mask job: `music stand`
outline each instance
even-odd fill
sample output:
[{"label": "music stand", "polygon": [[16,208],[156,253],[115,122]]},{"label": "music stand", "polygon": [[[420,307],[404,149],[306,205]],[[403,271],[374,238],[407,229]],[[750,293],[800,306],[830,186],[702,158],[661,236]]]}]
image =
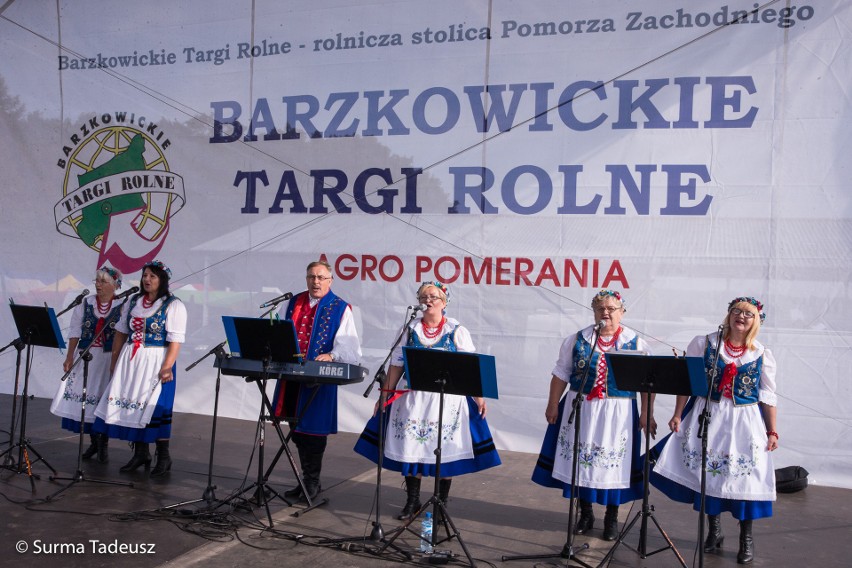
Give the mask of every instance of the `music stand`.
[{"label": "music stand", "polygon": [[[650,409],[650,394],[691,395],[698,395],[707,391],[707,386],[704,380],[704,366],[703,359],[699,357],[682,357],[639,355],[624,351],[617,353],[606,353],[605,357],[619,390],[637,392],[644,396],[643,408]],[[636,551],[642,559],[670,548],[682,566],[687,568],[685,561],[655,517],[649,505],[650,447],[650,429],[646,424],[645,435],[646,456],[643,466],[643,495],[642,508],[620,533],[617,539],[599,565],[603,566],[611,557],[620,543]],[[668,546],[647,553],[647,518],[650,518]],[[641,517],[639,546],[634,549],[624,542],[624,538]]]},{"label": "music stand", "polygon": [[439,494],[443,422],[444,394],[450,394],[497,399],[496,366],[494,356],[465,352],[452,352],[435,349],[403,346],[404,366],[409,385],[412,390],[432,392],[439,394],[439,413],[437,446],[434,452],[436,457],[433,495],[403,524],[378,552],[380,553],[393,544],[394,540],[431,506],[433,506],[433,519],[439,520],[444,526],[448,537],[438,542],[438,529],[432,531],[432,547],[456,537],[472,568],[475,563]]},{"label": "music stand", "polygon": [[[273,419],[273,409],[266,392],[266,386],[270,375],[268,370],[272,362],[289,363],[298,362],[300,358],[298,343],[293,322],[289,320],[223,316],[223,324],[232,356],[261,361],[263,365],[263,375],[258,379],[246,378],[246,380],[256,382],[260,391],[262,402],[258,420],[258,468],[257,481],[220,503],[225,504],[248,492],[255,490],[254,502],[265,508],[270,528],[274,525],[269,507],[270,494],[287,502],[281,495],[267,486],[268,475],[264,474],[265,424],[267,416],[272,422],[284,447],[298,481],[304,492],[304,484],[296,469],[295,461],[286,445],[286,438],[278,422]],[[310,498],[306,495],[310,506]]]},{"label": "music stand", "polygon": [[[32,465],[41,460],[55,475],[57,471],[33,448],[26,436],[28,387],[32,358],[32,346],[39,346],[61,349],[66,348],[54,310],[48,307],[31,306],[11,304],[10,306],[20,339],[26,347],[26,363],[22,393],[21,414],[21,423],[19,440],[16,444],[12,444],[13,433],[10,432],[10,447],[0,455],[10,454],[16,446],[19,451],[17,468],[12,464],[2,466],[18,473],[27,473],[30,477],[33,492],[35,492],[34,478],[39,478],[32,473]],[[20,368],[20,351],[19,349],[16,364],[16,386]],[[29,460],[29,453],[33,454],[38,458],[33,461]]]}]

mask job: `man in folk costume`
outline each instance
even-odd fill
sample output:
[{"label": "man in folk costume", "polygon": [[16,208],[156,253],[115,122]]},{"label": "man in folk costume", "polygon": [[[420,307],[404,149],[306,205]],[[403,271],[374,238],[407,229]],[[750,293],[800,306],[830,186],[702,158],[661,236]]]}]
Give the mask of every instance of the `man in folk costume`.
[{"label": "man in folk costume", "polygon": [[[294,321],[300,353],[307,360],[358,363],[361,357],[361,350],[351,306],[331,291],[333,278],[330,264],[316,260],[307,266],[307,290],[294,296],[283,309],[284,318]],[[311,500],[321,491],[320,474],[328,435],[337,433],[337,385],[329,384],[309,386],[299,382],[280,380],[276,387],[273,399],[274,416],[289,421],[293,439],[298,451],[305,489]],[[285,498],[299,499],[304,497],[300,486],[285,492]]]}]

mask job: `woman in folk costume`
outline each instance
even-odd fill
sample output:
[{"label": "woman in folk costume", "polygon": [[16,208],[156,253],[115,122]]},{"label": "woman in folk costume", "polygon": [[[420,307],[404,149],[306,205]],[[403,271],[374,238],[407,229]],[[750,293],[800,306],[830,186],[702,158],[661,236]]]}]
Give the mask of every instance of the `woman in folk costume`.
[{"label": "woman in folk costume", "polygon": [[[441,477],[439,481],[439,497],[445,504],[450,490],[452,477],[493,467],[501,463],[485,418],[487,407],[484,399],[457,395],[445,394],[442,421],[443,432],[438,433],[440,394],[431,392],[408,390],[397,391],[388,401],[388,394],[396,389],[403,374],[403,349],[399,345],[393,352],[387,378],[378,404],[386,404],[385,448],[382,463],[384,468],[402,473],[405,477],[407,501],[397,519],[407,520],[421,509],[420,492],[422,476],[434,477],[436,473],[436,460],[437,436],[441,434]],[[475,348],[468,330],[456,320],[445,316],[449,295],[448,287],[440,282],[424,282],[417,290],[418,301],[426,306],[421,319],[408,325],[406,345],[455,352],[473,352]],[[368,422],[355,447],[356,452],[378,464],[378,421],[381,414],[376,413]]]},{"label": "woman in folk costume", "polygon": [[[111,353],[115,331],[120,315],[120,306],[118,302],[114,303],[115,290],[121,287],[121,274],[118,270],[105,266],[96,271],[94,280],[96,294],[86,297],[72,312],[69,334],[69,348],[62,368],[67,374],[72,368],[75,358],[87,348],[92,357],[88,364],[88,372],[85,401],[86,408],[84,431],[90,433],[91,445],[81,456],[86,461],[96,455],[99,463],[108,463],[108,437],[90,430],[95,418],[94,412],[110,380]],[[62,382],[53,400],[50,410],[53,414],[62,418],[61,428],[80,433],[80,418],[83,401],[83,362],[77,364],[75,371]]]},{"label": "woman in folk costume", "polygon": [[[603,540],[616,540],[619,505],[642,497],[642,474],[639,430],[650,424],[652,436],[656,430],[652,409],[643,408],[639,415],[636,392],[618,390],[603,353],[633,350],[648,351],[646,343],[631,330],[620,325],[625,309],[621,293],[606,289],[595,294],[591,304],[596,324],[569,336],[563,341],[552,375],[545,417],[549,424],[531,480],[543,486],[560,488],[566,498],[570,498],[574,449],[574,424],[566,423],[574,400],[587,373],[579,410],[579,437],[577,490],[580,511],[574,534],[587,534],[594,526],[593,502],[606,506]],[[594,351],[592,350],[596,325],[601,327]],[[570,393],[563,398],[563,392],[570,387]]]},{"label": "woman in folk costume", "polygon": [[187,314],[184,304],[169,292],[170,270],[162,262],[155,260],[144,265],[141,281],[143,291],[133,297],[124,305],[114,341],[112,356],[113,375],[109,386],[95,412],[97,419],[93,428],[111,437],[131,441],[135,451],[129,462],[120,468],[120,472],[130,472],[141,466],[149,467],[151,460],[149,442],[156,442],[157,460],[151,472],[152,477],[163,477],[171,468],[169,445],[175,389],[176,361],[181,345],[185,340]]},{"label": "woman in folk costume", "polygon": [[[739,297],[730,302],[720,332],[694,337],[687,349],[687,356],[703,357],[709,375],[716,360],[716,378],[710,390],[710,423],[705,435],[707,440],[706,496],[705,507],[709,522],[709,530],[704,545],[704,552],[714,553],[723,543],[720,514],[727,511],[740,522],[738,563],[745,564],[753,561],[752,520],[772,516],[772,503],[776,497],[774,471],[771,454],[778,446],[776,427],[776,363],[771,351],[755,340],[765,316],[762,304],[753,297]],[[693,504],[695,510],[700,510],[700,487],[702,456],[702,440],[697,437],[699,421],[706,403],[705,398],[679,397],[669,425],[672,433],[654,449],[660,453],[651,478],[652,483],[674,500]],[[721,341],[718,357],[716,350]]]}]

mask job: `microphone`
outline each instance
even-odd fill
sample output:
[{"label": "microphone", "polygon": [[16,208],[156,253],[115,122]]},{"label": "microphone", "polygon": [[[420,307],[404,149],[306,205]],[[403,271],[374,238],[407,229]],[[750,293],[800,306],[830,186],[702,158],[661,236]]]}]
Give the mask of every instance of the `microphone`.
[{"label": "microphone", "polygon": [[90,290],[88,289],[84,289],[72,302],[69,306],[69,308],[72,307],[79,305],[88,294],[89,296]]},{"label": "microphone", "polygon": [[139,292],[140,288],[138,286],[134,286],[118,295],[113,299],[119,300],[120,299],[124,299],[138,292]]},{"label": "microphone", "polygon": [[603,327],[605,326],[605,322],[603,321],[601,321],[596,324],[595,325],[593,329],[596,332],[600,332]]},{"label": "microphone", "polygon": [[415,313],[419,311],[424,311],[429,307],[425,304],[420,303],[422,304],[420,304],[416,306],[408,306],[408,308],[413,310],[414,314]]},{"label": "microphone", "polygon": [[293,295],[291,292],[287,292],[260,305],[259,308],[264,308],[276,305],[286,300],[292,299]]},{"label": "microphone", "polygon": [[[65,313],[75,307],[81,304],[84,298],[90,293],[90,289],[84,289],[82,293],[77,296],[67,307],[60,312],[55,316],[57,317]],[[10,298],[10,303],[14,304],[11,299]]]}]

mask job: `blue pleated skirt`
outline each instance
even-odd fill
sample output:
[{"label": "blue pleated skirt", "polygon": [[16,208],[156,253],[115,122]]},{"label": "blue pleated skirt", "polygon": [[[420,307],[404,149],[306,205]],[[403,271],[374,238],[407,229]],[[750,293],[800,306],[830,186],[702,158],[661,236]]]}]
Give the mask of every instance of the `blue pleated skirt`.
[{"label": "blue pleated skirt", "polygon": [[[630,464],[630,480],[628,488],[606,489],[585,487],[580,484],[577,488],[577,496],[582,500],[603,505],[618,505],[643,498],[643,479],[641,451],[641,439],[638,428],[638,411],[636,400],[631,400],[632,424],[635,433],[631,447]],[[553,470],[556,457],[558,438],[562,422],[566,401],[573,400],[574,393],[569,391],[569,395],[562,398],[558,408],[558,417],[555,424],[549,424],[546,431],[539,456],[532,475],[532,481],[542,486],[561,489],[564,498],[571,498],[572,484],[553,477]]]},{"label": "blue pleated skirt", "polygon": [[[476,404],[471,397],[466,397],[468,408],[473,457],[446,462],[442,462],[440,474],[442,478],[453,477],[490,468],[502,464],[495,446],[486,420],[480,417]],[[379,442],[379,418],[381,414],[377,413],[367,423],[354,448],[355,452],[377,464],[379,456],[378,448]],[[387,470],[399,472],[406,476],[436,477],[436,464],[404,462],[383,457],[382,467]],[[388,432],[388,421],[391,414],[392,402],[384,414],[385,419],[384,432]]]},{"label": "blue pleated skirt", "polygon": [[143,428],[133,428],[106,423],[102,418],[98,417],[92,426],[92,431],[99,433],[105,433],[109,438],[125,440],[131,442],[153,442],[159,439],[169,439],[171,435],[171,430],[176,383],[176,379],[163,384],[150,422]]}]

